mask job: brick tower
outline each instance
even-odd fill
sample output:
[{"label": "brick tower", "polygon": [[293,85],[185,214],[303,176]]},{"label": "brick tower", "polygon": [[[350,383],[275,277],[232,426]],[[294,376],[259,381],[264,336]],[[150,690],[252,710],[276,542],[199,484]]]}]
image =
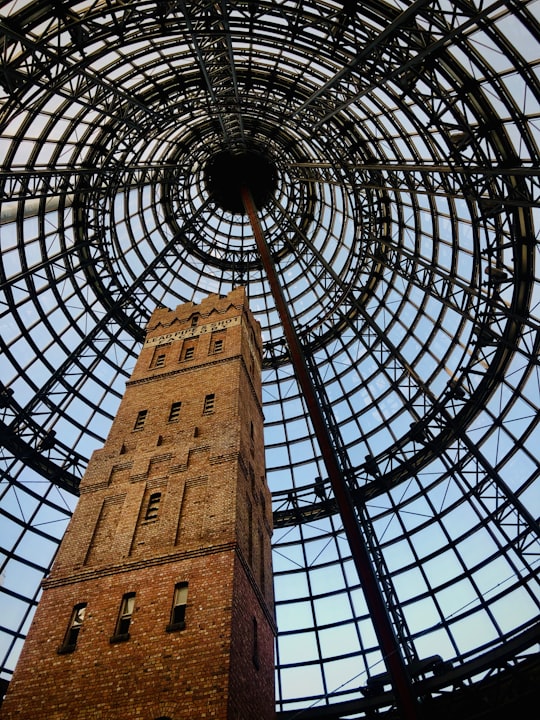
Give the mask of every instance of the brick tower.
[{"label": "brick tower", "polygon": [[209,718],[228,720],[268,720],[274,716],[273,644],[274,632],[270,545],[271,507],[265,477],[261,396],[261,332],[248,307],[243,287],[224,297],[210,296],[198,305],[189,303],[174,310],[156,309],[148,326],[147,337],[104,447],[93,454],[81,486],[81,496],[50,575],[43,583],[43,595],[0,714],[2,720],[46,720],[83,719],[191,720]]}]

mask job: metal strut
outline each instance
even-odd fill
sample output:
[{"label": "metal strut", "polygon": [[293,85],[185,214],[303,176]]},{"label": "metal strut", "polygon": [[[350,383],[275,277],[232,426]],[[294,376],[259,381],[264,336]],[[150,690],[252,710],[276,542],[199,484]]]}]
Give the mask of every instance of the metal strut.
[{"label": "metal strut", "polygon": [[355,564],[388,672],[391,677],[397,705],[403,720],[417,720],[419,712],[414,692],[401,651],[394,632],[391,621],[359,523],[350,491],[346,483],[340,461],[315,390],[301,344],[295,331],[262,228],[249,187],[242,186],[240,190],[245,210],[249,218],[260,255],[283,327],[294,369],[306,403],[336,500]]}]

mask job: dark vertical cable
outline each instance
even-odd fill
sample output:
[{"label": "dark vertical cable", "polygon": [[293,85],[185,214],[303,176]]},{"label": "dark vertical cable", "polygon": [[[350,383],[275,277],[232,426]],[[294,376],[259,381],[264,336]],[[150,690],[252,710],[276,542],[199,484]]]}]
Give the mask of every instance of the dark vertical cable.
[{"label": "dark vertical cable", "polygon": [[288,345],[294,369],[305,400],[339,509],[366,600],[387,668],[391,676],[397,703],[404,720],[414,720],[418,717],[416,701],[408,674],[375,573],[355,512],[349,490],[344,480],[341,467],[309,373],[303,350],[296,334],[264,235],[250,190],[243,185],[240,190],[245,210],[249,218],[260,255],[266,273]]}]

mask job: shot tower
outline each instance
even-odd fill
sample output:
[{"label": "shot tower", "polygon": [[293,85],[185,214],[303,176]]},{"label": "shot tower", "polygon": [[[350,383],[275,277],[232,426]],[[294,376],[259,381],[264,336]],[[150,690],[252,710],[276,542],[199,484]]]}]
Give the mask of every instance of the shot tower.
[{"label": "shot tower", "polygon": [[227,720],[268,720],[274,716],[273,648],[274,630],[270,547],[271,505],[265,478],[261,392],[261,332],[248,307],[243,287],[223,297],[212,295],[198,305],[188,303],[172,311],[157,308],[149,322],[146,339],[104,447],[93,454],[80,489],[80,500],[43,591],[43,595],[0,715],[3,720],[32,717],[36,720],[133,718],[183,720],[206,717]]}]

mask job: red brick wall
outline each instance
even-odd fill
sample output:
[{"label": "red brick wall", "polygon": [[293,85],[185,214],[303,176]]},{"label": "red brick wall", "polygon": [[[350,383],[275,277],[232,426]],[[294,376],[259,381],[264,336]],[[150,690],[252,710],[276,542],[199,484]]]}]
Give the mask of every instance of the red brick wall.
[{"label": "red brick wall", "polygon": [[258,600],[255,590],[258,585],[250,581],[250,574],[238,557],[235,565],[231,641],[230,661],[232,670],[230,678],[229,709],[228,718],[242,720],[271,720],[274,716],[274,683],[269,676],[268,669],[274,665],[274,635],[272,626],[265,614],[266,605]]},{"label": "red brick wall", "polygon": [[[157,310],[149,324],[147,345],[143,348],[104,448],[94,453],[81,487],[81,498],[60,549],[0,715],[3,720],[19,718],[97,718],[221,718],[229,720],[271,719],[274,713],[272,589],[270,559],[271,507],[264,474],[260,374],[260,331],[247,307],[241,287],[222,299],[212,295],[198,306],[189,304],[174,311]],[[123,594],[137,593],[128,641],[111,643]],[[185,628],[167,632],[176,582],[189,582]],[[74,652],[59,654],[73,607],[87,602],[85,619]],[[145,518],[150,496],[160,492],[157,517]],[[216,396],[213,413],[203,414],[204,397],[212,392]],[[168,422],[172,402],[183,403],[177,422]],[[139,410],[148,411],[143,429],[133,430]],[[195,347],[194,358],[186,361],[183,354],[187,340]],[[221,352],[213,353],[215,338],[224,340]],[[165,362],[155,368],[157,356],[165,354]],[[258,631],[254,658],[254,627]]]}]

